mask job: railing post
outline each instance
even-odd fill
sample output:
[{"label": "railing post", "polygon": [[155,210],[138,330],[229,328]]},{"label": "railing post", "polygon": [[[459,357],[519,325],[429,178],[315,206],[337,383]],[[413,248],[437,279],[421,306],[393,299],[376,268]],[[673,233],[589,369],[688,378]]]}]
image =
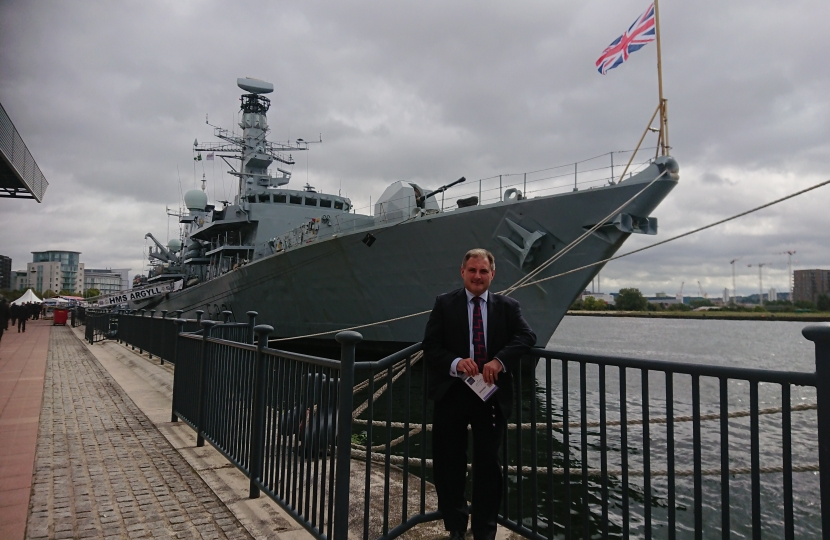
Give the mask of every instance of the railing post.
[{"label": "railing post", "polygon": [[214,321],[206,320],[201,322],[203,333],[202,345],[200,357],[198,391],[198,413],[196,421],[197,441],[197,447],[204,447],[204,437],[202,431],[202,424],[204,416],[205,401],[204,397],[205,389],[206,366],[208,359],[208,340],[211,328],[217,323]]},{"label": "railing post", "polygon": [[252,344],[256,343],[255,336],[256,317],[258,316],[258,312],[254,311],[249,311],[245,314],[249,317],[249,335],[250,343]]},{"label": "railing post", "polygon": [[162,319],[166,319],[168,311],[169,310],[161,310],[161,317]]},{"label": "railing post", "polygon": [[252,329],[257,337],[257,350],[254,371],[254,381],[252,405],[250,441],[249,445],[250,451],[250,483],[249,498],[258,498],[261,493],[256,481],[261,479],[264,444],[265,394],[265,385],[266,375],[263,349],[267,347],[269,334],[275,330],[269,325],[258,325]]},{"label": "railing post", "polygon": [[[157,334],[154,327],[156,323],[152,322],[148,324],[150,330],[146,336],[145,334],[145,344],[147,348],[148,357],[150,360],[154,357],[150,349],[157,349],[154,346],[157,338]],[[154,317],[156,310],[150,310],[150,319],[154,319]]]},{"label": "railing post", "polygon": [[[178,352],[179,346],[180,336],[183,330],[183,327],[186,321],[178,317],[175,322],[177,328],[174,349],[174,361],[176,365],[180,365],[179,362]],[[174,374],[173,393],[171,403],[171,422],[177,422],[178,418],[175,412],[176,404],[177,390],[176,378],[177,374],[182,372],[179,370],[174,370]]]},{"label": "railing post", "polygon": [[822,528],[822,537],[826,540],[830,539],[830,323],[806,326],[802,331],[805,338],[815,343],[816,381],[817,411],[819,458],[819,467]]},{"label": "railing post", "polygon": [[182,318],[184,311],[180,309],[174,311],[172,317],[178,319]]},{"label": "railing post", "polygon": [[149,311],[150,315],[150,318],[154,318],[154,317],[156,310],[154,309]]},{"label": "railing post", "polygon": [[230,319],[233,314],[231,310],[225,310],[221,313],[224,318],[224,323],[226,323],[230,322]]},{"label": "railing post", "polygon": [[194,313],[196,313],[196,319],[197,325],[200,325],[201,324],[201,320],[203,316],[204,312],[203,310],[198,310]]},{"label": "railing post", "polygon": [[347,540],[348,536],[349,492],[351,451],[351,429],[352,423],[355,353],[356,346],[362,339],[362,334],[352,331],[339,332],[335,337],[336,341],[341,344],[341,359],[339,389],[339,405],[336,438],[336,459],[333,540]]}]

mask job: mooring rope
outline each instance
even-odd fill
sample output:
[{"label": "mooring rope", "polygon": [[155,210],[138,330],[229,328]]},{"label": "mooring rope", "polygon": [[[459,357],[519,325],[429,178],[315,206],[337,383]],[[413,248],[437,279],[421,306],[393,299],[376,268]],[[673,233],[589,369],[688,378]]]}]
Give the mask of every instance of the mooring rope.
[{"label": "mooring rope", "polygon": [[[372,427],[390,427],[394,429],[407,429],[414,425],[398,422],[377,421],[372,421]],[[610,420],[603,423],[597,422],[587,422],[585,427],[616,426],[623,425],[621,420]],[[817,410],[817,404],[797,404],[790,407],[791,412]],[[783,407],[772,407],[758,410],[758,415],[769,415],[783,412]],[[743,410],[728,413],[726,417],[732,419],[752,416],[751,411]],[[700,415],[700,421],[719,420],[722,416],[718,413]],[[674,421],[679,423],[694,421],[694,417],[691,415],[675,416]],[[649,419],[649,424],[664,424],[668,422],[668,417],[657,417]],[[626,425],[643,425],[643,419],[626,421]],[[363,425],[368,425],[368,420],[355,418],[352,424]],[[581,422],[570,422],[567,427],[578,429],[582,427]],[[514,431],[519,429],[519,424],[511,423],[507,425],[507,430]],[[550,424],[552,429],[562,429],[565,424],[560,422]],[[547,422],[536,422],[535,429],[547,428]],[[534,427],[532,423],[521,423],[521,429],[530,429]],[[423,424],[419,424],[417,428],[411,431],[410,435],[420,433]],[[427,431],[432,431],[432,424],[426,424]],[[386,448],[385,444],[374,448]]]},{"label": "mooring rope", "polygon": [[[643,247],[629,252],[582,266],[548,277],[525,282],[515,287],[517,289],[541,283],[571,274],[589,268],[638,253],[685,237],[745,216],[788,200],[829,184],[830,180],[826,180],[807,188],[762,205],[710,224]],[[340,329],[290,337],[269,339],[269,343],[323,336],[344,331],[358,330],[364,328],[395,322],[431,313],[431,309],[384,320],[354,326]]]},{"label": "mooring rope", "polygon": [[627,206],[642,194],[658,180],[668,173],[668,169],[666,169],[645,186],[643,189],[636,193],[628,200],[595,224],[591,228],[558,252],[553,255],[533,270],[518,280],[512,285],[499,294],[509,295],[523,284],[529,281],[542,272],[555,262],[581,243],[597,230],[622,211]]},{"label": "mooring rope", "polygon": [[[388,455],[389,463],[401,467],[406,461],[410,466],[421,467],[422,461],[427,468],[433,468],[433,459],[407,458],[400,456]],[[551,468],[523,466],[521,470],[522,475],[536,474],[540,475],[549,474],[562,477],[565,473],[564,468],[558,467]],[[820,471],[819,463],[812,464],[792,465],[790,470],[795,473]],[[785,468],[781,465],[760,467],[758,471],[762,474],[781,473]],[[752,468],[744,466],[729,469],[730,475],[752,474]],[[673,472],[676,477],[686,477],[695,476],[695,469],[675,469]],[[722,471],[719,467],[701,469],[701,476],[720,476]],[[387,455],[371,452],[370,459],[373,463],[386,464]],[[351,457],[365,461],[367,454],[365,450],[352,449]],[[652,477],[664,477],[669,475],[669,469],[657,469],[649,471]],[[602,469],[590,468],[587,471],[589,477],[602,477]],[[581,467],[571,467],[568,473],[573,477],[583,476]],[[606,475],[611,476],[623,476],[623,469],[607,469]],[[628,476],[639,477],[644,476],[645,470],[627,470]],[[516,466],[506,466],[508,473],[518,474],[520,469]],[[469,463],[467,467],[468,471],[472,471],[472,467]]]}]

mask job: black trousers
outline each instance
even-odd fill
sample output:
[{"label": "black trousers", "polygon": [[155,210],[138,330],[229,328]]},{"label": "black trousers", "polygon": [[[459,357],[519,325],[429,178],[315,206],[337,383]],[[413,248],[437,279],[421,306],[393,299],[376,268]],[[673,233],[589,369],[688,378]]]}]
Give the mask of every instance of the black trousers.
[{"label": "black trousers", "polygon": [[473,438],[472,511],[471,527],[475,540],[491,540],[495,538],[497,526],[496,522],[502,494],[502,470],[498,455],[505,428],[505,421],[494,395],[485,403],[459,379],[452,386],[441,400],[435,403],[432,440],[435,484],[438,498],[438,507],[442,514],[446,531],[463,531],[467,530],[468,510],[465,494],[467,470],[468,424],[472,429]]},{"label": "black trousers", "polygon": [[24,333],[26,329],[26,319],[24,318],[18,318],[18,333],[21,332],[21,328]]}]

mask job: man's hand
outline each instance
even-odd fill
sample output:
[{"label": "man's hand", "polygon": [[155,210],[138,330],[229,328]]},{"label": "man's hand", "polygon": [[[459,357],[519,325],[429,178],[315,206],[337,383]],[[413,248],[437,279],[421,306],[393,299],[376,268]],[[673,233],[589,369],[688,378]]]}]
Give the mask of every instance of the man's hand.
[{"label": "man's hand", "polygon": [[486,383],[492,385],[497,381],[498,375],[503,369],[502,363],[498,359],[494,359],[484,365],[483,372],[483,378]]},{"label": "man's hand", "polygon": [[475,362],[470,358],[466,358],[460,360],[456,366],[456,372],[468,376],[475,376],[479,373],[478,368]]}]

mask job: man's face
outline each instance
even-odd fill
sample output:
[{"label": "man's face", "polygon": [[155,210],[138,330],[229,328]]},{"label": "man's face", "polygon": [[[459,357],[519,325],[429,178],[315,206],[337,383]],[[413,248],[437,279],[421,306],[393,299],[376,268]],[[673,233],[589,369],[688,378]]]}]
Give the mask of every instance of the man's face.
[{"label": "man's face", "polygon": [[490,264],[487,258],[471,257],[461,269],[461,274],[466,289],[476,296],[478,296],[487,291],[496,272],[490,269]]}]

